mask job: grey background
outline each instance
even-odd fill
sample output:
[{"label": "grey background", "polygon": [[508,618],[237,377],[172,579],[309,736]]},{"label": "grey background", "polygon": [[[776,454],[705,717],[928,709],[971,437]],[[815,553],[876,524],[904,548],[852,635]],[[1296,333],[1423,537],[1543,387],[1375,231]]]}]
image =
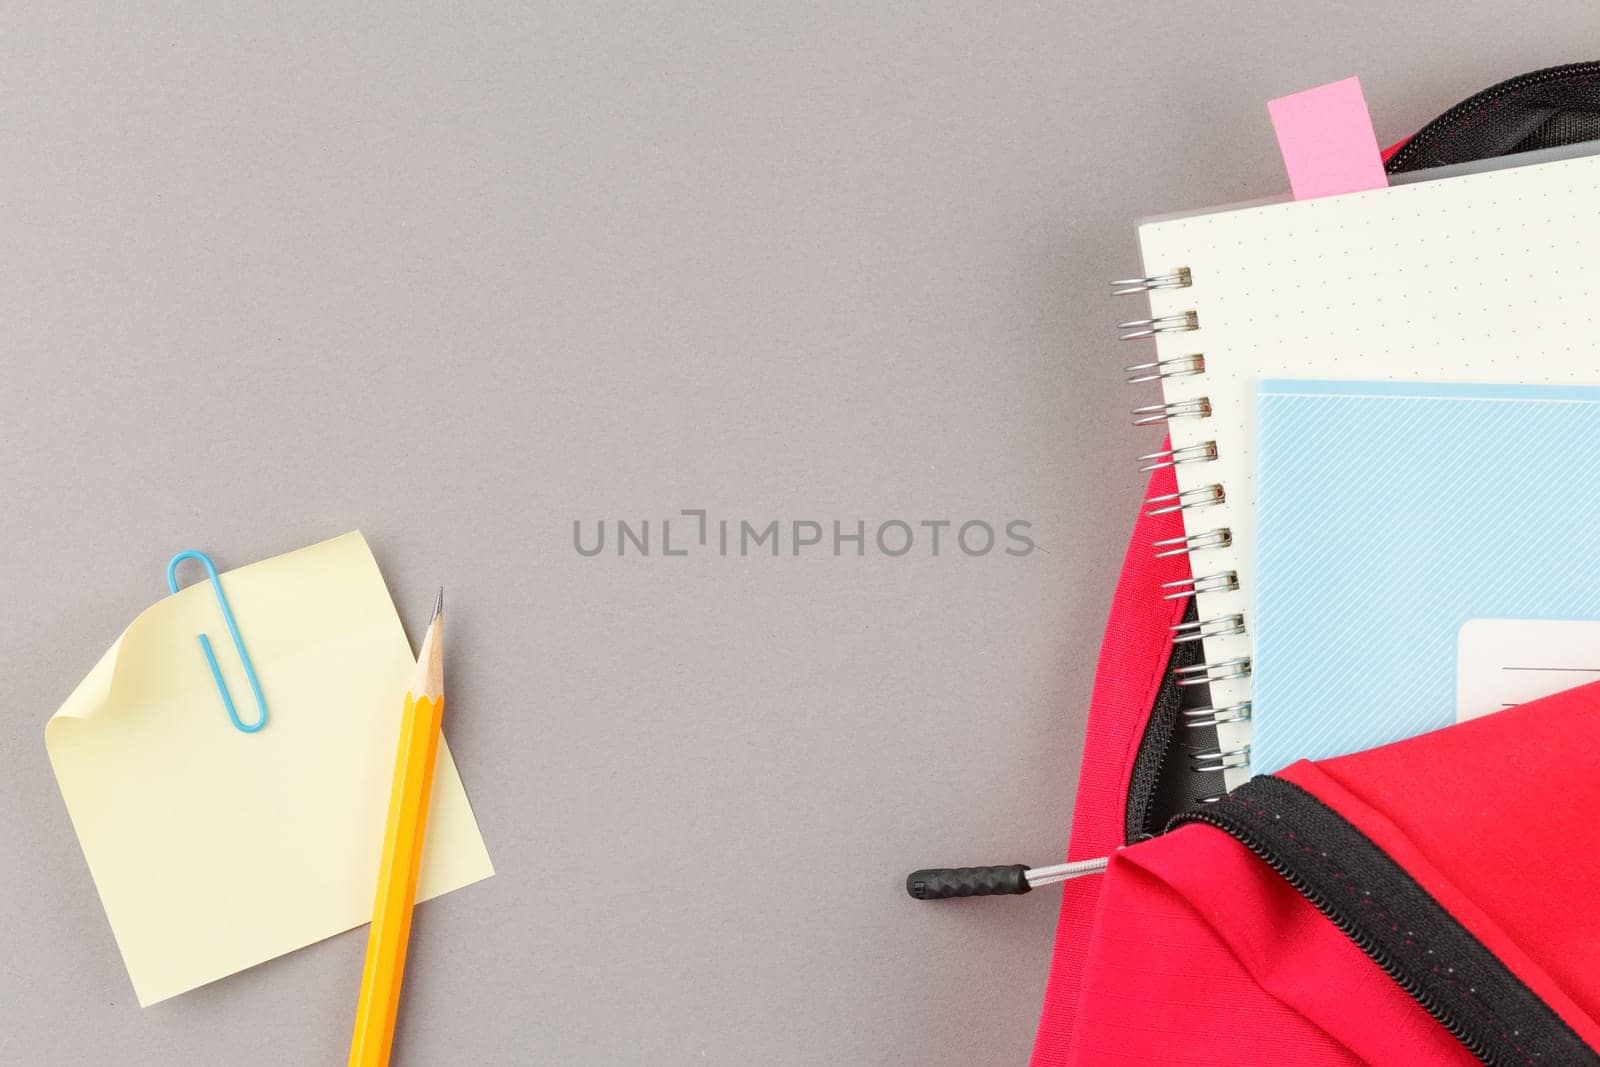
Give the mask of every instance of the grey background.
[{"label": "grey background", "polygon": [[[260,5],[7,5],[0,12],[0,486],[0,654],[9,706],[0,729],[0,1061],[31,1064],[342,1063],[364,937],[351,933],[146,1011],[137,1009],[43,752],[42,723],[134,613],[161,593],[165,559],[183,546],[238,564],[362,527],[415,634],[441,581],[452,601],[450,738],[499,874],[418,912],[397,1063],[1019,1063],[1030,1047],[1056,919],[1054,894],[953,906],[915,905],[902,895],[903,873],[926,863],[1054,861],[1064,849],[1096,645],[1141,488],[1129,457],[1157,436],[1130,428],[1125,410],[1152,397],[1121,384],[1111,324],[1137,311],[1103,283],[1136,267],[1135,217],[1281,191],[1265,99],[1359,72],[1386,144],[1495,79],[1594,52],[1592,4],[1514,14],[1503,4],[754,5]],[[698,506],[730,519],[1031,519],[1040,550],[1028,557],[581,559],[571,547],[572,519],[664,518]]]}]

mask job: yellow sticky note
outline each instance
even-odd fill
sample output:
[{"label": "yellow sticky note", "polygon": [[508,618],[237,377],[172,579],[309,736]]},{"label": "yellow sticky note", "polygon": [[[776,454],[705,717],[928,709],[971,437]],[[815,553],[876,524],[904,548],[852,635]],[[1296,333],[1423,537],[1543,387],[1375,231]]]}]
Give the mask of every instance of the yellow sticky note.
[{"label": "yellow sticky note", "polygon": [[[223,584],[264,690],[270,721],[258,734],[240,733],[228,719],[196,637],[208,633],[242,719],[254,721],[255,707],[209,583],[203,579],[140,613],[46,725],[46,745],[66,803],[141,1006],[154,1003],[369,921],[372,909],[404,690],[415,661],[375,560],[359,532],[224,573]],[[428,899],[487,877],[493,869],[453,760],[440,743],[418,899]]]}]

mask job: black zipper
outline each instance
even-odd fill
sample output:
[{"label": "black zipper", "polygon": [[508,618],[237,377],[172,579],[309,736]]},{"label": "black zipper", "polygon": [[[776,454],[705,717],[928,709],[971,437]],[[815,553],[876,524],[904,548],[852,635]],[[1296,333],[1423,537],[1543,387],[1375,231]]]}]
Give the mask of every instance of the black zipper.
[{"label": "black zipper", "polygon": [[[1156,799],[1170,756],[1170,748],[1177,729],[1182,703],[1182,692],[1176,683],[1175,670],[1199,661],[1199,642],[1170,645],[1169,657],[1138,747],[1130,777],[1125,814],[1124,842],[1129,844],[1155,835],[1157,826],[1164,824],[1170,812],[1157,819]],[[1194,602],[1191,598],[1183,619],[1189,622],[1196,618]]]},{"label": "black zipper", "polygon": [[[1198,821],[1232,835],[1294,888],[1474,1056],[1485,1064],[1600,1064],[1600,1058],[1563,1020],[1395,862],[1356,827],[1299,786],[1272,776],[1258,776],[1214,805],[1176,815],[1167,829]],[[1445,1006],[1445,994],[1469,1010],[1460,1016]],[[1361,908],[1349,908],[1334,897],[1335,887]]]},{"label": "black zipper", "polygon": [[1337,927],[1454,1037],[1484,1063],[1490,1062],[1480,1044],[1466,1032],[1464,1027],[1432,997],[1420,988],[1419,984],[1384,951],[1363,934],[1306,879],[1288,868],[1269,847],[1210,811],[1202,810],[1180,815],[1174,822],[1198,822],[1207,824],[1230,834],[1270,867]]},{"label": "black zipper", "polygon": [[[1191,728],[1184,721],[1184,710],[1209,703],[1207,686],[1179,686],[1176,671],[1199,663],[1204,659],[1200,641],[1173,643],[1133,762],[1125,807],[1124,843],[1131,844],[1160,834],[1174,815],[1226,789],[1222,774],[1195,770],[1195,754],[1218,748],[1215,727]],[[1182,620],[1191,623],[1199,617],[1191,597]]]},{"label": "black zipper", "polygon": [[1436,141],[1453,133],[1456,125],[1466,116],[1508,95],[1530,87],[1574,77],[1600,75],[1600,62],[1588,61],[1552,67],[1511,78],[1482,91],[1456,105],[1427,124],[1404,144],[1386,164],[1386,169],[1390,174],[1403,172],[1409,163]]}]

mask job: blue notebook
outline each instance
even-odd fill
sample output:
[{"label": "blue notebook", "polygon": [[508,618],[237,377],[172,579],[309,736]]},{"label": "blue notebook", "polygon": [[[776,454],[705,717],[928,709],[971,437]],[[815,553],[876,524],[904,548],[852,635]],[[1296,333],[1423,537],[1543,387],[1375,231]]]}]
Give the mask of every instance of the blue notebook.
[{"label": "blue notebook", "polygon": [[1269,774],[1300,758],[1325,758],[1401,739],[1456,722],[1457,639],[1464,624],[1473,619],[1600,619],[1600,388],[1269,380],[1258,385],[1255,646],[1251,768]]}]

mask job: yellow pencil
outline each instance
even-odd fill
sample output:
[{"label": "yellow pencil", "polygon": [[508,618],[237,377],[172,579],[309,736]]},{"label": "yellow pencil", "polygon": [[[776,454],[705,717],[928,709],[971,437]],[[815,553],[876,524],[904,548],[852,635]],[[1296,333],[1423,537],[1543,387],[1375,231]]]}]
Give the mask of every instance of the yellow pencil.
[{"label": "yellow pencil", "polygon": [[406,695],[389,806],[373,918],[370,929],[348,1067],[385,1067],[390,1059],[441,726],[443,702],[442,627],[442,591],[422,644],[416,673]]}]

